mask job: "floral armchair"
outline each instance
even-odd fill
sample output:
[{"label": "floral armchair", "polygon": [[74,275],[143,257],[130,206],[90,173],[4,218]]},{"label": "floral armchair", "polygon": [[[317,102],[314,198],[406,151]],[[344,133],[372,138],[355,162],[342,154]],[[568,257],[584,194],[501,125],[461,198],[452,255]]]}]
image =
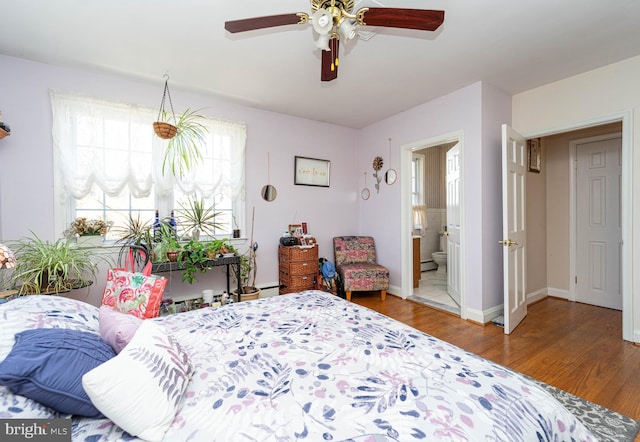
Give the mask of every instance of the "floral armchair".
[{"label": "floral armchair", "polygon": [[352,291],[379,291],[384,302],[389,284],[389,272],[387,268],[377,264],[374,238],[367,236],[341,236],[333,238],[334,254],[336,269],[343,286],[347,300],[351,300]]}]

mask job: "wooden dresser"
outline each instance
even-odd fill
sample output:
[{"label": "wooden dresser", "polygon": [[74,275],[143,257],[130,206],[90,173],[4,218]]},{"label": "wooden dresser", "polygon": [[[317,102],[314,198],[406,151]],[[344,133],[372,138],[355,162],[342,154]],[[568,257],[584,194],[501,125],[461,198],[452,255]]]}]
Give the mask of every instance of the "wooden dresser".
[{"label": "wooden dresser", "polygon": [[281,246],[279,248],[279,294],[283,294],[315,289],[318,275],[318,246]]}]

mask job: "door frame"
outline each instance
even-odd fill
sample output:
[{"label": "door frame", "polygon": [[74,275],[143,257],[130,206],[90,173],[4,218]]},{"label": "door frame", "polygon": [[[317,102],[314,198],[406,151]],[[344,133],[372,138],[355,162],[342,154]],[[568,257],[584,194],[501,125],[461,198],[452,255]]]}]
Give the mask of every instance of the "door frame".
[{"label": "door frame", "polygon": [[430,138],[408,143],[401,146],[400,172],[401,192],[401,262],[402,274],[401,278],[403,299],[413,295],[412,254],[412,229],[411,182],[411,165],[412,153],[417,150],[456,141],[460,144],[460,167],[461,171],[460,180],[460,270],[460,315],[461,319],[467,319],[465,288],[465,234],[464,187],[464,132],[460,130]]},{"label": "door frame", "polygon": [[[622,271],[622,329],[623,339],[632,342],[640,342],[640,334],[634,336],[633,311],[632,272],[633,255],[632,230],[633,190],[632,185],[633,155],[633,110],[627,110],[553,128],[543,129],[529,133],[522,133],[526,139],[548,136],[622,121],[622,167],[621,214],[622,240],[623,244],[621,261]],[[569,280],[573,275],[568,275]]]},{"label": "door frame", "polygon": [[[576,302],[577,298],[575,276],[577,273],[577,190],[576,186],[577,174],[575,165],[577,160],[577,145],[593,142],[604,141],[616,138],[622,138],[622,132],[613,132],[605,134],[571,140],[569,144],[569,202],[570,206],[569,219],[569,286],[568,300]],[[624,310],[624,296],[623,298],[623,312]],[[624,168],[624,157],[622,163]]]}]

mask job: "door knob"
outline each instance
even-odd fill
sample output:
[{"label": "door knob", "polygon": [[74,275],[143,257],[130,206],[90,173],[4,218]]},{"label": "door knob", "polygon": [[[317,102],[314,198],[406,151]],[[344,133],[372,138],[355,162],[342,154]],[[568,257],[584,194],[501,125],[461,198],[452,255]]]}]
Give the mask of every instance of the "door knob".
[{"label": "door knob", "polygon": [[509,246],[514,245],[518,245],[517,242],[513,241],[509,239],[505,240],[500,240],[499,243],[504,245],[508,247]]}]

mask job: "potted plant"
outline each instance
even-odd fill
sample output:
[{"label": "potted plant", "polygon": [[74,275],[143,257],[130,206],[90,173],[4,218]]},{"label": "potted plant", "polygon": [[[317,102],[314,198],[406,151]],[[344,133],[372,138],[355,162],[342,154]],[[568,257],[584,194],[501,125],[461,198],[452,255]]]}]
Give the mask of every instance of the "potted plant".
[{"label": "potted plant", "polygon": [[166,261],[177,262],[180,254],[181,246],[179,242],[174,228],[169,221],[164,220],[160,222],[159,237],[159,241],[155,243],[153,247],[154,253],[154,258],[156,262],[161,262]]},{"label": "potted plant", "polygon": [[196,274],[199,272],[204,273],[208,269],[207,264],[210,258],[207,255],[205,244],[194,239],[192,239],[184,245],[180,255],[181,261],[185,267],[182,276],[182,281],[191,283],[197,281]]},{"label": "potted plant", "polygon": [[246,254],[240,255],[241,262],[240,267],[240,274],[238,275],[234,269],[234,274],[236,281],[240,280],[240,292],[242,300],[248,300],[257,299],[261,293],[260,289],[255,286],[257,267],[256,252],[258,245],[255,241]]},{"label": "potted plant", "polygon": [[74,289],[91,285],[96,279],[97,266],[93,259],[100,260],[110,264],[109,259],[104,255],[98,254],[93,250],[76,246],[71,238],[60,238],[53,242],[43,240],[33,233],[33,237],[21,239],[12,243],[12,249],[16,257],[17,262],[11,278],[13,287],[19,287],[19,294],[51,293],[56,294]]},{"label": "potted plant", "polygon": [[63,234],[67,239],[72,239],[86,247],[96,247],[101,245],[104,236],[113,224],[112,222],[106,222],[100,219],[88,219],[85,217],[78,217],[72,222],[67,230]]},{"label": "potted plant", "polygon": [[181,223],[184,227],[186,232],[190,233],[193,239],[198,240],[202,232],[206,235],[213,236],[216,229],[222,226],[217,222],[217,218],[223,212],[216,212],[213,207],[205,207],[204,199],[195,197],[190,199],[186,205],[179,203],[182,209],[181,214]]},{"label": "potted plant", "polygon": [[[153,259],[153,240],[152,227],[149,221],[140,220],[140,212],[135,218],[130,214],[127,224],[124,226],[118,226],[114,227],[114,234],[120,238],[115,243],[121,245],[119,253],[119,259],[122,263],[123,258],[128,254],[131,245],[143,247],[146,251],[149,259]],[[135,254],[137,260],[139,255]]]},{"label": "potted plant", "polygon": [[227,254],[237,254],[237,251],[227,238],[223,238],[221,239],[215,239],[206,243],[205,247],[207,256],[210,259],[216,259]]},{"label": "potted plant", "polygon": [[[153,123],[154,130],[158,137],[169,140],[167,146],[163,160],[162,169],[163,176],[168,165],[174,176],[181,178],[196,163],[202,159],[200,145],[205,143],[205,137],[208,132],[208,128],[201,123],[203,117],[196,112],[188,109],[176,119],[168,84],[169,77],[165,74],[165,84],[157,121]],[[165,101],[167,97],[171,111],[170,118],[165,108]],[[168,122],[171,117],[175,125]]]}]

